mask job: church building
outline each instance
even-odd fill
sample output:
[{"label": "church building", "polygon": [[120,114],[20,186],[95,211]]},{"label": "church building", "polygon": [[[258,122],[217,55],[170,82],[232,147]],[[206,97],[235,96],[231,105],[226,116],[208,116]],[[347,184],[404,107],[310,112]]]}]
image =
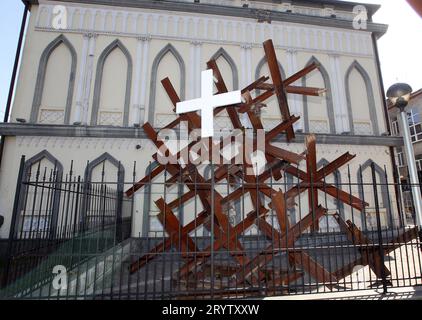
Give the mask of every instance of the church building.
[{"label": "church building", "polygon": [[[260,77],[270,75],[262,43],[271,38],[275,47],[283,80],[312,63],[319,63],[319,68],[300,80],[295,85],[328,89],[324,96],[312,97],[287,94],[291,113],[301,118],[295,125],[296,139],[288,144],[281,136],[277,143],[286,149],[299,154],[303,152],[305,138],[308,133],[316,134],[318,167],[322,167],[347,152],[357,156],[348,164],[327,178],[347,192],[363,197],[369,204],[367,211],[368,224],[374,223],[375,209],[372,186],[357,185],[363,181],[372,181],[371,165],[374,161],[379,185],[381,221],[384,226],[400,225],[396,190],[384,183],[393,181],[395,169],[393,149],[402,146],[401,137],[391,137],[376,41],[387,32],[387,26],[373,22],[372,17],[380,6],[335,0],[154,0],[24,0],[30,10],[10,120],[0,125],[0,134],[6,138],[0,173],[0,212],[5,218],[0,237],[9,238],[21,156],[25,154],[25,172],[35,175],[39,167],[54,168],[62,174],[61,180],[70,172],[75,176],[85,177],[86,181],[105,181],[124,183],[124,192],[131,187],[130,183],[146,176],[154,166],[152,155],[157,150],[141,128],[147,122],[158,131],[176,118],[171,101],[160,81],[168,76],[182,101],[201,97],[201,72],[206,70],[209,59],[215,59],[229,90],[240,90]],[[132,237],[145,237],[161,230],[153,200],[162,193],[159,186],[152,186],[152,191],[135,193],[133,206],[126,208],[133,220]],[[266,131],[281,123],[281,115],[274,97],[260,113]],[[223,112],[214,118],[215,130],[232,127],[227,113]],[[338,206],[335,199],[328,199],[326,205],[330,211],[340,211],[346,218],[352,215],[351,208]],[[22,210],[17,221],[25,228],[25,215],[35,215]],[[296,207],[289,218],[296,221],[301,209]],[[295,183],[290,175],[282,177],[287,185]],[[357,215],[355,224],[361,226],[365,223]],[[37,225],[43,224],[40,210]],[[334,228],[334,224],[328,223],[324,228]],[[56,199],[60,208],[64,199]],[[241,121],[247,126],[247,119]]]}]

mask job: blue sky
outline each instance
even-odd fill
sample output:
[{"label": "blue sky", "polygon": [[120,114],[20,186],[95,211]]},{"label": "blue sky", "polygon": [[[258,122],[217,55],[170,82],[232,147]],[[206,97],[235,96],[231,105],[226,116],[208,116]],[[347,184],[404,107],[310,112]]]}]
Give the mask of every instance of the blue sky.
[{"label": "blue sky", "polygon": [[24,5],[18,0],[0,0],[0,37],[2,40],[2,50],[0,50],[0,121],[3,121],[5,104],[6,105],[12,71],[20,28]]},{"label": "blue sky", "polygon": [[[422,41],[420,41],[420,37],[422,29],[422,20],[410,7],[405,0],[362,0],[359,2],[370,3],[377,3],[382,5],[382,9],[378,12],[374,18],[376,22],[385,23],[390,25],[388,33],[379,42],[379,47],[381,58],[383,76],[386,89],[393,83],[398,81],[407,82],[416,90],[422,88],[422,78],[421,74],[422,68]],[[23,10],[23,5],[20,0],[0,0],[0,35],[3,45],[0,55],[0,121],[2,121],[4,116],[4,109],[6,104],[20,27]]]}]

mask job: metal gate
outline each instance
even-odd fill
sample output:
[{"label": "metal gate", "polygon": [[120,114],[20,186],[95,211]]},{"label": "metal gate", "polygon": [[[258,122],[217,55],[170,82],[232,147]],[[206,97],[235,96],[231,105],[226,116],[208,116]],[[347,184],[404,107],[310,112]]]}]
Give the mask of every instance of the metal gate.
[{"label": "metal gate", "polygon": [[[288,194],[304,187],[293,175],[285,174],[280,180],[263,183],[259,180],[246,182],[233,176],[218,180],[211,165],[198,168],[190,182],[183,180],[187,173],[182,172],[175,178],[164,171],[159,180],[147,183],[144,190],[137,199],[124,190],[136,187],[137,168],[134,164],[132,182],[124,182],[117,180],[121,175],[118,169],[115,180],[107,182],[103,165],[100,182],[75,176],[72,169],[65,175],[59,174],[56,168],[44,168],[39,164],[35,171],[25,170],[24,157],[21,164],[15,199],[11,235],[8,241],[6,264],[3,268],[1,297],[9,299],[206,299],[249,298],[359,290],[379,287],[385,291],[392,287],[416,286],[422,284],[420,238],[418,229],[409,217],[404,216],[400,196],[394,191],[403,189],[400,184],[390,183],[386,170],[379,170],[374,163],[360,168],[356,179],[352,179],[350,166],[344,179],[334,174],[326,176],[323,181],[305,186],[310,190],[317,189],[324,200],[314,204],[308,197],[299,196],[293,203]],[[368,205],[361,211],[343,205],[344,195],[340,195],[340,191],[359,195]],[[323,191],[335,184],[339,196],[328,196]],[[267,190],[280,190],[271,198],[263,197]],[[286,215],[280,215],[279,205],[286,205]],[[151,163],[149,173],[155,167]]]}]

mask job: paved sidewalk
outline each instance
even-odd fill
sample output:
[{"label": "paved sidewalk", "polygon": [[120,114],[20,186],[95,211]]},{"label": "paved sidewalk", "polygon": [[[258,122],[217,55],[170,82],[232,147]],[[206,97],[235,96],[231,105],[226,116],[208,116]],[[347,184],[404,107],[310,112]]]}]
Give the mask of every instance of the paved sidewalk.
[{"label": "paved sidewalk", "polygon": [[278,297],[266,298],[263,300],[422,300],[422,287],[407,287],[403,288],[389,288],[387,294],[385,295],[382,294],[382,289],[360,291],[348,292],[325,293],[321,294],[297,295]]}]

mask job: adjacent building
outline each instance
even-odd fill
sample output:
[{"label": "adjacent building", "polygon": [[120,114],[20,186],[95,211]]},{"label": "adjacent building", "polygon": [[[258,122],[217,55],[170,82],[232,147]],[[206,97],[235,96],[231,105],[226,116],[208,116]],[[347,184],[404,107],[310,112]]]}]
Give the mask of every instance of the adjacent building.
[{"label": "adjacent building", "polygon": [[[422,177],[422,120],[421,116],[422,112],[422,88],[412,94],[407,110],[411,137],[414,149],[417,168],[420,181]],[[402,185],[403,199],[404,206],[407,216],[411,217],[413,213],[413,209],[412,195],[408,185],[409,181],[409,175],[407,165],[407,160],[406,153],[403,147],[396,148],[396,158],[400,181],[401,185]],[[392,131],[392,135],[397,136],[401,136],[402,129],[397,109],[389,109],[389,113]]]}]

